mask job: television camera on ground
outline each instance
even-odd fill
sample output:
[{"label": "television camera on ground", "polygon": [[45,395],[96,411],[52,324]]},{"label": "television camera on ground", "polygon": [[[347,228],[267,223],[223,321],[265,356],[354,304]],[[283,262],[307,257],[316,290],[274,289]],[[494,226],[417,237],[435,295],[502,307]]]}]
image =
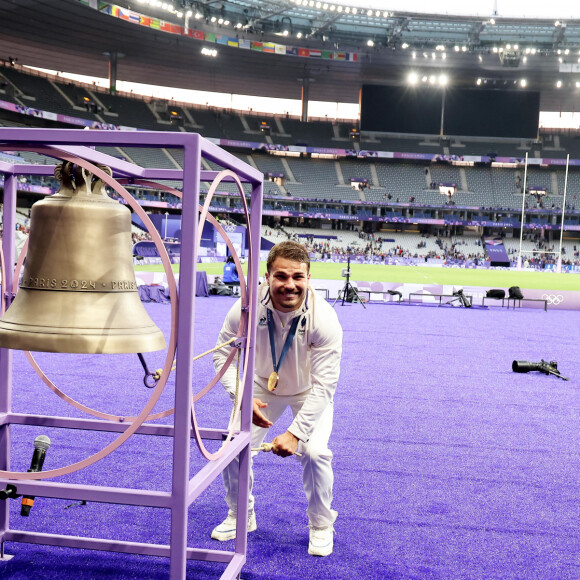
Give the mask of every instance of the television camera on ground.
[{"label": "television camera on ground", "polygon": [[525,373],[533,371],[538,371],[548,375],[553,375],[567,381],[569,379],[561,375],[557,367],[557,361],[552,361],[548,362],[542,359],[541,362],[537,363],[525,361],[513,360],[512,367],[513,372],[521,373]]}]

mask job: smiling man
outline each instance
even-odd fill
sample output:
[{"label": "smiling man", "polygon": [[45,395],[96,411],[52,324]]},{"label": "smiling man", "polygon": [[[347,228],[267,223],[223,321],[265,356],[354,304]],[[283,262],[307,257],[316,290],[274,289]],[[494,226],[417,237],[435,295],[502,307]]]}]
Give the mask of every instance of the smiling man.
[{"label": "smiling man", "polygon": [[[285,241],[273,247],[268,255],[266,281],[260,288],[256,345],[253,410],[252,448],[259,448],[272,425],[279,419],[287,407],[292,408],[293,420],[284,433],[272,439],[273,452],[281,457],[299,455],[303,470],[303,484],[308,503],[307,512],[310,530],[308,551],[310,555],[325,556],[332,554],[334,527],[337,512],[331,509],[333,484],[332,453],[328,447],[333,421],[333,398],[339,376],[342,347],[342,330],[334,310],[309,287],[310,261],[305,247],[293,241]],[[235,459],[224,472],[227,505],[229,509],[227,518],[212,531],[212,538],[223,541],[235,538],[239,466]],[[236,335],[241,313],[241,302],[237,301],[228,314],[218,338],[218,345]],[[236,371],[232,364],[222,378],[222,383],[233,400],[236,381]],[[220,371],[230,351],[229,346],[214,352],[214,367]],[[250,488],[248,532],[257,528],[253,496]],[[249,485],[254,484],[252,470]]]}]

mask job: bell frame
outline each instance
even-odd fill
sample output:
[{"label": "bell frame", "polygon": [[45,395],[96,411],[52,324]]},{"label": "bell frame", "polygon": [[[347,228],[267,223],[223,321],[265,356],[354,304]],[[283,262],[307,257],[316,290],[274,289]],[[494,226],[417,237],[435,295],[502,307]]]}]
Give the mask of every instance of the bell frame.
[{"label": "bell frame", "polygon": [[[179,316],[172,315],[172,343],[176,345],[175,408],[173,425],[163,425],[145,421],[149,414],[142,412],[133,424],[116,421],[57,417],[16,413],[11,411],[13,364],[13,350],[0,348],[0,488],[15,484],[19,494],[53,498],[92,501],[169,509],[171,513],[170,543],[165,545],[22,531],[10,527],[9,500],[0,501],[0,569],[10,557],[5,551],[5,543],[17,542],[169,557],[169,577],[173,580],[186,579],[186,560],[221,562],[226,566],[221,579],[238,578],[246,561],[253,375],[254,370],[256,321],[257,300],[263,189],[263,174],[198,134],[192,133],[137,131],[84,131],[72,129],[36,129],[0,128],[0,150],[54,150],[55,159],[63,152],[90,164],[101,164],[111,167],[115,179],[155,180],[159,179],[183,182],[181,260],[179,282],[179,300],[172,301],[171,309],[179,309]],[[202,181],[214,181],[220,171],[202,171],[202,157],[235,174],[218,180],[251,184],[251,212],[247,225],[251,238],[248,263],[247,301],[248,321],[235,346],[244,349],[245,357],[240,431],[190,479],[189,473],[192,439],[203,449],[200,439],[217,440],[230,439],[227,430],[210,428],[192,429],[192,372],[198,231],[200,208],[200,185]],[[126,438],[133,434],[171,437],[173,450],[170,492],[45,481],[50,472],[13,474],[10,470],[10,426],[14,424],[111,432]],[[240,460],[240,480],[238,506],[237,533],[234,552],[187,547],[188,508],[238,455]],[[4,177],[4,233],[2,252],[4,257],[15,256],[16,205],[18,177],[22,175],[51,176],[55,166],[13,163],[0,159],[0,172]],[[183,170],[144,167],[100,153],[92,148],[97,145],[115,147],[179,148],[184,154]],[[2,310],[11,303],[14,273],[11,259],[6,259],[5,278],[2,282]]]}]

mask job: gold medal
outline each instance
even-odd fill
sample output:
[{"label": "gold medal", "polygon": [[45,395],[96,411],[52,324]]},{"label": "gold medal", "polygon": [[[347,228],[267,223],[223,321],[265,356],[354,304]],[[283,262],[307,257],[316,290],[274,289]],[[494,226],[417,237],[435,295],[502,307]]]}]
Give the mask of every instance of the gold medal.
[{"label": "gold medal", "polygon": [[278,373],[274,372],[272,372],[268,380],[268,390],[272,392],[273,391],[275,390],[277,386],[279,381],[279,377]]}]

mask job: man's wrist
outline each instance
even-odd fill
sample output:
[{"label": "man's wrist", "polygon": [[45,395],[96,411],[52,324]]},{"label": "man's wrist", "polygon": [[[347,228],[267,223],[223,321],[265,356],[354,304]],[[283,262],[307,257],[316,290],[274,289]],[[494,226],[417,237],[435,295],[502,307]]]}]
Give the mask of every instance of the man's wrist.
[{"label": "man's wrist", "polygon": [[304,443],[307,443],[308,439],[300,433],[295,432],[292,428],[290,428],[286,431],[290,434],[298,441],[300,441]]}]

